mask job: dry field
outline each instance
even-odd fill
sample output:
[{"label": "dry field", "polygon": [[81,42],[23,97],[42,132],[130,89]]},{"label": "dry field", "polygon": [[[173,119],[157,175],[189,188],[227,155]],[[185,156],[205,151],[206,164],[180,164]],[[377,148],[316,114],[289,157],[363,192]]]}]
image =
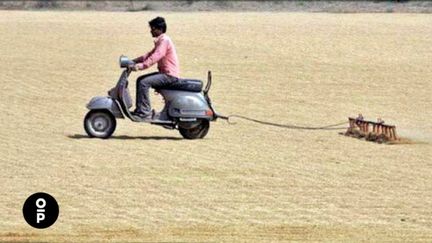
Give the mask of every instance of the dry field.
[{"label": "dry field", "polygon": [[[101,12],[38,12],[0,11],[0,122],[1,156],[0,241],[241,241],[432,241],[432,127],[431,123],[432,59],[432,15],[418,14],[231,13],[217,12],[171,13],[147,12],[125,13]],[[124,54],[134,57],[153,47],[146,21],[158,15],[166,16],[169,33],[176,45],[181,62],[182,76],[205,79],[207,69],[213,70],[214,81],[211,93],[216,109],[225,114],[239,114],[281,124],[316,126],[341,122],[361,112],[368,118],[383,117],[386,122],[397,125],[399,133],[420,143],[407,145],[382,145],[341,136],[338,130],[304,130],[262,125],[238,119],[234,126],[221,121],[214,122],[206,139],[193,141],[183,140],[177,131],[120,120],[113,138],[107,140],[87,139],[82,124],[86,104],[92,96],[105,94],[119,77],[118,56]],[[49,192],[60,204],[60,215],[53,227],[39,231],[27,225],[22,216],[22,205],[28,196],[39,191]],[[135,72],[130,83],[134,89]]]}]

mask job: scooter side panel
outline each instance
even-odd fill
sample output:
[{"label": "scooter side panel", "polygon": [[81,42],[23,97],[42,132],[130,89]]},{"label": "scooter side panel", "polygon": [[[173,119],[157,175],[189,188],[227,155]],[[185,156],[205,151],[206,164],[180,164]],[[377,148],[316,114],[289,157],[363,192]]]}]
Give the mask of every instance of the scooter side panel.
[{"label": "scooter side panel", "polygon": [[206,113],[211,109],[207,103],[207,102],[202,93],[197,92],[193,92],[173,90],[159,90],[164,97],[168,106],[168,112],[170,116],[175,117],[183,117],[188,118],[186,117],[206,118],[210,119],[212,117]]},{"label": "scooter side panel", "polygon": [[99,96],[95,97],[93,97],[87,105],[87,109],[92,110],[102,109],[110,111],[116,118],[124,118],[124,117],[120,109],[115,101],[110,97],[104,96],[105,97]]}]

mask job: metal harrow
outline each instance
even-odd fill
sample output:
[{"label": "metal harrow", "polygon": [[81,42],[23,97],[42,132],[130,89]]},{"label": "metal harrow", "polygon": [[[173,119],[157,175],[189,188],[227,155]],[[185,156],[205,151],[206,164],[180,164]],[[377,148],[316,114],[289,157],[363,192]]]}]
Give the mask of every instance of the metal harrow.
[{"label": "metal harrow", "polygon": [[374,141],[379,143],[384,142],[394,141],[399,139],[396,132],[396,126],[392,125],[384,124],[384,121],[379,117],[376,122],[364,120],[362,114],[358,114],[360,115],[356,118],[349,117],[349,126],[345,134],[345,135],[360,138],[364,138],[369,141]]}]

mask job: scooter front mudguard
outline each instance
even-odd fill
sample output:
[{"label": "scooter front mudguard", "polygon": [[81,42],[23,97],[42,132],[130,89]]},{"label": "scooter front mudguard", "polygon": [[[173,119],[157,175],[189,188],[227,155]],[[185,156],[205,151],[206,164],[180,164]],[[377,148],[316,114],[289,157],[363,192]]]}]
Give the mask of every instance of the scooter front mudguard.
[{"label": "scooter front mudguard", "polygon": [[98,97],[93,97],[87,105],[86,107],[90,110],[107,110],[111,112],[116,118],[124,118],[124,117],[120,109],[119,105],[113,98],[105,96],[96,96]]}]

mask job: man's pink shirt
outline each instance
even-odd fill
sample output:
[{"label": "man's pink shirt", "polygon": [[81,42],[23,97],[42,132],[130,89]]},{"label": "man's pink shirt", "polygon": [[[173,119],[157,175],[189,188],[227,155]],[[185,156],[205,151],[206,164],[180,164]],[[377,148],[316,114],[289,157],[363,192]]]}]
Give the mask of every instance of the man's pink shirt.
[{"label": "man's pink shirt", "polygon": [[136,60],[138,63],[142,63],[142,67],[139,69],[146,69],[156,63],[158,64],[158,68],[159,72],[175,77],[179,78],[179,74],[180,72],[179,67],[179,63],[174,45],[171,39],[165,34],[162,34],[155,39],[155,46],[152,50]]}]

